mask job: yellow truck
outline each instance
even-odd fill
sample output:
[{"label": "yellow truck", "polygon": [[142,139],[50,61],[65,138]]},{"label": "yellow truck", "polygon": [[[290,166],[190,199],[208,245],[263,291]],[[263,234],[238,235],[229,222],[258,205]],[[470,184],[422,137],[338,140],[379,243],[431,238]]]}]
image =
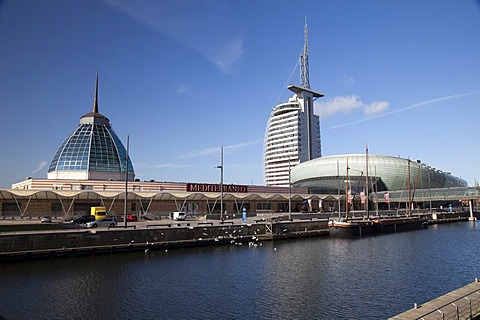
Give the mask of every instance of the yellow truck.
[{"label": "yellow truck", "polygon": [[91,215],[95,217],[95,220],[102,219],[102,218],[106,218],[108,214],[106,208],[104,207],[91,207]]}]

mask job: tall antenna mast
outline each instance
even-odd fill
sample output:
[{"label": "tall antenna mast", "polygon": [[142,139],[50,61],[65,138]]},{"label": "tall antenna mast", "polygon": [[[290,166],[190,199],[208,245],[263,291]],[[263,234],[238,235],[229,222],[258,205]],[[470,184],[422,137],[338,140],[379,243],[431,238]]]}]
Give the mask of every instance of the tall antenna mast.
[{"label": "tall antenna mast", "polygon": [[94,96],[93,108],[92,112],[94,113],[98,113],[98,72],[97,70],[96,77],[96,82]]},{"label": "tall antenna mast", "polygon": [[307,20],[305,16],[304,37],[304,45],[302,53],[300,57],[300,64],[301,64],[300,68],[301,76],[300,74],[301,80],[301,87],[305,88],[310,89],[309,78],[309,71],[308,50],[308,31]]}]

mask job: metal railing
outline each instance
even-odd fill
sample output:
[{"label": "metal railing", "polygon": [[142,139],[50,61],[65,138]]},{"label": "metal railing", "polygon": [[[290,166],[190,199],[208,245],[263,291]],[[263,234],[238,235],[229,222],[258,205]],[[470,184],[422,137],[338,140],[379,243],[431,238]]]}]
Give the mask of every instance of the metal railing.
[{"label": "metal railing", "polygon": [[447,320],[454,319],[458,320],[465,319],[477,319],[480,315],[480,291],[477,290],[464,296],[460,297],[456,300],[432,311],[424,315],[420,318],[425,320],[429,319]]}]

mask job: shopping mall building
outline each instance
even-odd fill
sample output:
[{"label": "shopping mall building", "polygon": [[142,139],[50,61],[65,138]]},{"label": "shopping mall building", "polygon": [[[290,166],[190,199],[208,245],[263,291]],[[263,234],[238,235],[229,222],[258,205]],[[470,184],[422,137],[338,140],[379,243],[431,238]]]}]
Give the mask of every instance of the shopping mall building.
[{"label": "shopping mall building", "polygon": [[307,188],[272,187],[225,184],[187,183],[144,181],[135,178],[135,171],[126,149],[113,130],[107,117],[99,113],[98,104],[98,74],[97,76],[92,111],[81,117],[79,126],[65,140],[56,152],[50,165],[46,179],[27,178],[26,180],[13,184],[11,189],[0,191],[0,216],[38,217],[48,215],[65,218],[89,213],[91,206],[104,206],[112,215],[123,215],[126,206],[127,213],[141,216],[146,214],[159,217],[165,216],[174,211],[184,211],[190,216],[215,215],[220,216],[221,209],[231,217],[242,214],[243,208],[250,214],[277,212],[287,212],[290,200],[292,204],[292,211],[317,211],[320,198],[316,195],[309,193]]},{"label": "shopping mall building", "polygon": [[[364,208],[366,197],[369,207],[379,203],[396,202],[399,208],[406,196],[413,201],[413,194],[421,194],[420,190],[457,190],[454,200],[462,199],[467,185],[465,181],[450,174],[433,168],[419,161],[379,155],[344,155],[322,157],[300,163],[288,170],[287,175],[291,182],[285,186],[263,186],[222,184],[161,182],[136,179],[133,165],[124,146],[113,130],[107,117],[98,112],[98,79],[97,75],[92,111],[81,117],[79,126],[67,137],[53,157],[46,179],[28,178],[12,185],[11,189],[0,190],[0,217],[39,217],[45,215],[68,218],[89,213],[91,206],[105,206],[111,215],[133,214],[138,216],[163,217],[174,211],[184,211],[190,216],[219,216],[222,210],[228,216],[240,215],[244,208],[250,216],[265,213],[289,212],[289,203],[293,212],[304,211],[311,212],[344,210],[347,194],[351,197],[354,209]],[[452,199],[442,195],[439,204]],[[382,197],[390,193],[390,198]]]}]

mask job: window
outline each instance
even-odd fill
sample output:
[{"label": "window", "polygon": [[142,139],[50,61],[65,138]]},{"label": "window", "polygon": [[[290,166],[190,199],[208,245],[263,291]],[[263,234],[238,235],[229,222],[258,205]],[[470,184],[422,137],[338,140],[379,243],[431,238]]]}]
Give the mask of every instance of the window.
[{"label": "window", "polygon": [[[5,202],[3,203],[2,204],[2,215],[5,216],[13,216],[20,215],[20,210],[16,203],[14,202]],[[19,202],[19,206],[21,207],[21,205]]]}]

